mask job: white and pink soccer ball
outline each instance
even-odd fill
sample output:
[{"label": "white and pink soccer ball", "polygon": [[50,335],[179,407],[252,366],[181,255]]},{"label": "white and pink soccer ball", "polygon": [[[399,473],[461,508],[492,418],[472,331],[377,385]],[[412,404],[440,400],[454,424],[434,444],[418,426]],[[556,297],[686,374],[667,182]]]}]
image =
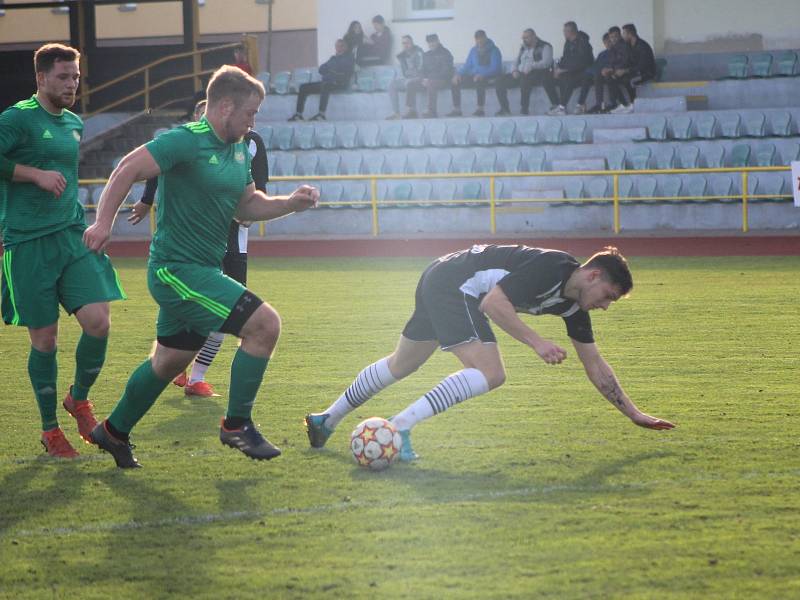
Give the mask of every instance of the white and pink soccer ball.
[{"label": "white and pink soccer ball", "polygon": [[350,447],[356,463],[365,468],[376,471],[388,468],[397,458],[402,446],[402,438],[392,423],[385,419],[378,417],[372,417],[358,424],[352,433]]}]

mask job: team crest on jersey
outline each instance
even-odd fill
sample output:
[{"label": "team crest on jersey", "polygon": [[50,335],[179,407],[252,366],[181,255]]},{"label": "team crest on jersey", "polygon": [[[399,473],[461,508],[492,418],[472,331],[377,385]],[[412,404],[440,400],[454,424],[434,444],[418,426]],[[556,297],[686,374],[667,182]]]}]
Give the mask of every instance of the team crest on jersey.
[{"label": "team crest on jersey", "polygon": [[73,136],[76,141],[80,142],[81,138],[81,137],[80,133],[76,130],[73,130],[72,132]]},{"label": "team crest on jersey", "polygon": [[234,156],[235,160],[240,163],[243,163],[245,158],[244,157],[244,153],[241,151],[237,151]]}]

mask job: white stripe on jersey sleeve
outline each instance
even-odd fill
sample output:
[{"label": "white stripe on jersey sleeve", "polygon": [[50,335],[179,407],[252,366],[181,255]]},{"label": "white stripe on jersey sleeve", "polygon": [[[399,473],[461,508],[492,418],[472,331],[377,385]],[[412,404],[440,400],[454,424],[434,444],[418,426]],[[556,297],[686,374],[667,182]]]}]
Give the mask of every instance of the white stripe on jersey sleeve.
[{"label": "white stripe on jersey sleeve", "polygon": [[471,296],[475,298],[479,298],[481,294],[487,293],[496,286],[499,281],[510,272],[503,269],[489,269],[482,271],[477,271],[472,277],[468,279],[460,286],[459,290],[463,293]]}]

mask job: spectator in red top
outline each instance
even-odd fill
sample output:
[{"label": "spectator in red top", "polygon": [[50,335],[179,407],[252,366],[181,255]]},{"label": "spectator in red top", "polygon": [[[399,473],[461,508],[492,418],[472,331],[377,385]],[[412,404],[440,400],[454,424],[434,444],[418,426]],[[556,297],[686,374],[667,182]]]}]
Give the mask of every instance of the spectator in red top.
[{"label": "spectator in red top", "polygon": [[234,61],[232,64],[245,72],[249,75],[254,75],[252,67],[249,62],[247,56],[246,50],[244,46],[239,46],[234,49]]}]

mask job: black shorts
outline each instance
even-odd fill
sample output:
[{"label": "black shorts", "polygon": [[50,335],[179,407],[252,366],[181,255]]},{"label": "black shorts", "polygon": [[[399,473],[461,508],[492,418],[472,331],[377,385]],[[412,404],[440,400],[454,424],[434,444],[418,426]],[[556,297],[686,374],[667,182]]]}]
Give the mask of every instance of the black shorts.
[{"label": "black shorts", "polygon": [[419,280],[415,296],[415,310],[402,332],[403,336],[413,341],[438,341],[444,351],[458,345],[479,340],[484,343],[496,343],[496,339],[487,318],[479,309],[480,300],[462,292],[459,288],[463,281],[458,277],[453,277],[447,264],[437,261],[428,267]]},{"label": "black shorts", "polygon": [[224,255],[222,266],[223,273],[246,287],[247,275],[247,253],[237,253],[229,252]]}]

